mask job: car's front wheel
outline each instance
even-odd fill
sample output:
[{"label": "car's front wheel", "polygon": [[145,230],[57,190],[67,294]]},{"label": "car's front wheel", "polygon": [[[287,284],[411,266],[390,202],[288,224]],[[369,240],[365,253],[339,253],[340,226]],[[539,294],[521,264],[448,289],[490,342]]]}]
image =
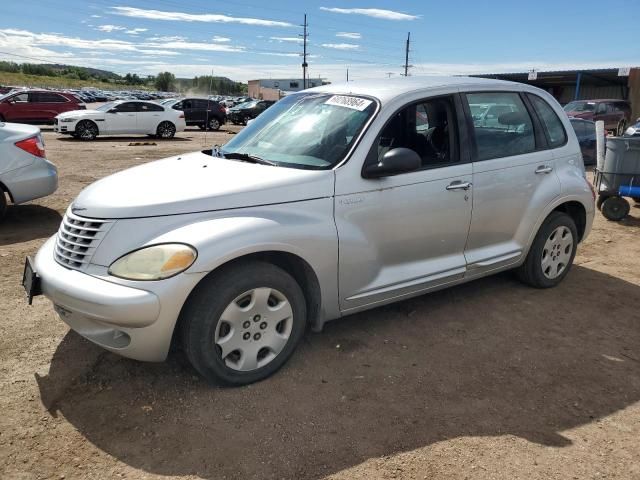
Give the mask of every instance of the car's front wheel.
[{"label": "car's front wheel", "polygon": [[550,214],[540,228],[535,238],[523,265],[518,268],[517,273],[520,280],[529,285],[538,288],[548,288],[553,287],[560,283],[568,273],[573,263],[577,247],[578,239],[577,229],[574,220],[565,213],[556,211]]},{"label": "car's front wheel", "polygon": [[80,121],[76,126],[75,131],[76,138],[87,141],[90,140],[94,140],[97,136],[99,134],[97,125],[93,122],[88,120]]},{"label": "car's front wheel", "polygon": [[168,121],[163,121],[158,125],[157,129],[156,134],[158,138],[168,139],[173,138],[176,132],[176,129],[174,124]]},{"label": "car's front wheel", "polygon": [[627,120],[623,119],[618,123],[616,134],[618,137],[623,136],[626,128],[626,121]]},{"label": "car's front wheel", "polygon": [[288,359],[295,349],[303,335],[306,323],[306,306],[304,294],[295,279],[285,271],[274,265],[262,262],[250,262],[225,268],[202,281],[191,295],[181,314],[181,335],[183,349],[195,369],[210,382],[232,385],[244,385],[264,379],[278,370]]}]

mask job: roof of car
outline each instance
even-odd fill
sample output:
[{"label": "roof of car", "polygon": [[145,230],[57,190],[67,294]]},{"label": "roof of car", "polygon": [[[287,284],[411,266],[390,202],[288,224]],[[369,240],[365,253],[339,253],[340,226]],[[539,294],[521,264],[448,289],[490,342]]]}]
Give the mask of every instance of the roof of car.
[{"label": "roof of car", "polygon": [[476,86],[481,87],[502,85],[511,87],[517,85],[525,89],[528,85],[508,81],[459,76],[423,76],[419,77],[400,77],[384,79],[366,80],[356,80],[347,82],[330,84],[310,89],[305,91],[366,95],[372,96],[384,102],[403,94],[421,90],[435,89],[440,87],[453,86]]}]

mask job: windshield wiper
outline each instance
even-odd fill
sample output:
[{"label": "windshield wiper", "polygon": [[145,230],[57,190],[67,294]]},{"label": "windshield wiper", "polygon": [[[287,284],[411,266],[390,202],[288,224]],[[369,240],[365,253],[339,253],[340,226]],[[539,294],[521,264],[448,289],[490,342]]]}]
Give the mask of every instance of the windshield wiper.
[{"label": "windshield wiper", "polygon": [[224,158],[244,161],[246,162],[260,164],[274,166],[278,166],[278,163],[268,160],[267,160],[255,155],[244,153],[234,152],[226,153],[220,152]]}]

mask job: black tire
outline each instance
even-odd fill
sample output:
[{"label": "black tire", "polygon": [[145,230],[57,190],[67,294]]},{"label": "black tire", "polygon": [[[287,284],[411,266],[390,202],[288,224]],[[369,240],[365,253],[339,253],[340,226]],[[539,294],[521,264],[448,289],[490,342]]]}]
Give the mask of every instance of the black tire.
[{"label": "black tire", "polygon": [[216,131],[220,129],[221,124],[219,120],[215,117],[210,119],[209,120],[207,127],[207,128],[212,131]]},{"label": "black tire", "polygon": [[87,120],[83,120],[76,125],[75,132],[76,138],[85,141],[89,141],[94,140],[97,136],[99,132],[97,125],[93,121]]},{"label": "black tire", "polygon": [[3,220],[6,214],[7,208],[7,204],[6,195],[2,188],[0,188],[0,222]]},{"label": "black tire", "polygon": [[4,115],[0,115],[0,122],[5,122],[5,120],[3,116]]},{"label": "black tire", "polygon": [[599,195],[596,201],[596,206],[598,210],[600,210],[602,209],[602,205],[607,198],[609,198],[609,196],[605,195]]},{"label": "black tire", "polygon": [[622,119],[618,124],[616,131],[616,136],[620,137],[623,136],[626,128],[626,120],[624,119]]},{"label": "black tire", "polygon": [[[577,228],[573,219],[565,213],[556,211],[550,214],[541,226],[535,238],[524,263],[516,270],[517,276],[523,283],[536,288],[549,288],[554,287],[561,282],[571,269],[577,248],[578,238]],[[558,227],[566,227],[571,233],[573,240],[569,259],[560,274],[554,278],[549,278],[545,273],[542,266],[543,256],[550,255],[545,248],[545,245],[552,234]]]},{"label": "black tire", "polygon": [[156,132],[156,137],[164,139],[169,139],[173,138],[176,132],[175,126],[172,122],[168,121],[162,121],[158,126]]},{"label": "black tire", "polygon": [[626,199],[622,197],[618,196],[610,196],[602,203],[601,210],[603,216],[609,220],[614,221],[619,221],[628,215],[630,210],[630,206]]},{"label": "black tire", "polygon": [[248,121],[248,117],[247,116],[243,116],[241,123],[244,126],[246,126]]},{"label": "black tire", "polygon": [[[180,315],[180,333],[183,350],[193,367],[209,382],[237,386],[248,384],[265,379],[274,373],[288,360],[303,336],[306,324],[306,304],[304,295],[300,287],[293,277],[279,267],[263,262],[248,262],[229,266],[206,278],[194,289]],[[292,313],[289,337],[281,351],[266,364],[251,371],[242,371],[230,367],[222,357],[222,349],[215,343],[215,337],[224,326],[221,317],[226,308],[246,292],[263,287],[271,288],[282,293],[289,303]],[[242,340],[253,343],[254,334],[250,333],[247,341],[243,335]],[[258,359],[263,348],[253,346],[258,349]],[[228,357],[241,351],[235,349]],[[275,324],[267,328],[278,328]]]}]

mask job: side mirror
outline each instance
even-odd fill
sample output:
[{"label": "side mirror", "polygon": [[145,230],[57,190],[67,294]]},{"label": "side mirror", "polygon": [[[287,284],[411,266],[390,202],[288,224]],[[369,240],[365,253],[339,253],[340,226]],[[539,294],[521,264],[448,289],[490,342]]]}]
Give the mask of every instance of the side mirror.
[{"label": "side mirror", "polygon": [[363,171],[363,178],[375,178],[409,172],[419,169],[422,163],[420,156],[413,150],[400,147],[387,151],[380,162],[367,165]]}]

